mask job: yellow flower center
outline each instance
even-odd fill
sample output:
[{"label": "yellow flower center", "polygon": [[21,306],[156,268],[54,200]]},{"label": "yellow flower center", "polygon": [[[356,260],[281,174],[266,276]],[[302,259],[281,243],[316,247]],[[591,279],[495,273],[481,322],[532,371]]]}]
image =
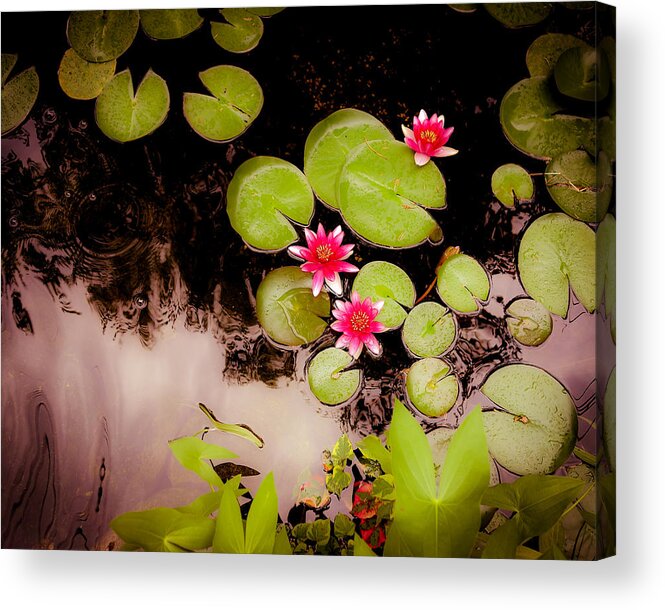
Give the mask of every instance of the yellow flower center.
[{"label": "yellow flower center", "polygon": [[319,261],[323,263],[327,263],[333,255],[333,251],[328,244],[322,244],[316,247],[316,254]]},{"label": "yellow flower center", "polygon": [[432,143],[436,142],[437,138],[437,133],[431,130],[428,129],[423,131],[420,134],[420,139]]},{"label": "yellow flower center", "polygon": [[369,331],[370,322],[369,315],[364,311],[356,311],[351,315],[350,322],[351,327],[354,332],[358,332],[363,333]]}]

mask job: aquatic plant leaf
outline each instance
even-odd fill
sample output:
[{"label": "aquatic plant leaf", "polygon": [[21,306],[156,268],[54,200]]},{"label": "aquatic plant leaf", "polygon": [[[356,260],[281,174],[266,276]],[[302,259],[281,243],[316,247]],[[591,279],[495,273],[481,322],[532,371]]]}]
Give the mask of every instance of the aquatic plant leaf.
[{"label": "aquatic plant leaf", "polygon": [[444,354],[455,342],[457,330],[454,318],[448,309],[435,302],[425,302],[419,304],[410,311],[404,323],[402,330],[402,337],[404,344],[411,353],[418,357],[436,357]]},{"label": "aquatic plant leaf", "polygon": [[254,554],[268,554],[272,553],[275,543],[278,514],[278,498],[273,475],[271,471],[263,480],[254,497],[248,514],[245,539],[245,553]]},{"label": "aquatic plant leaf", "polygon": [[95,63],[87,61],[78,55],[75,50],[70,48],[65,53],[58,69],[58,80],[63,91],[71,98],[81,100],[88,100],[93,99],[100,95],[105,86],[115,73],[116,65],[116,59],[107,62]]},{"label": "aquatic plant leaf", "polygon": [[141,27],[148,37],[158,40],[167,40],[176,39],[184,37],[198,29],[205,20],[199,14],[197,9],[144,9],[139,11]]},{"label": "aquatic plant leaf", "polygon": [[611,470],[615,472],[616,466],[616,369],[613,369],[610,375],[604,392],[603,401],[603,440],[608,462]]},{"label": "aquatic plant leaf", "polygon": [[262,438],[257,435],[250,427],[245,424],[230,424],[224,423],[217,419],[212,410],[202,403],[198,404],[200,410],[206,415],[216,430],[227,433],[246,439],[254,444],[259,448],[262,448],[265,444]]},{"label": "aquatic plant leaf", "polygon": [[117,58],[129,49],[137,33],[139,24],[139,10],[92,10],[90,11],[75,11],[71,13],[67,25],[67,37],[70,44],[83,59],[92,62],[107,62]]},{"label": "aquatic plant leaf", "polygon": [[344,108],[333,113],[315,125],[307,137],[304,153],[304,171],[317,197],[328,206],[335,209],[340,208],[337,199],[337,182],[349,153],[359,145],[365,142],[382,139],[393,140],[392,134],[380,121],[367,113],[353,108]]},{"label": "aquatic plant leaf", "polygon": [[599,222],[604,218],[610,203],[613,187],[613,181],[611,164],[607,155],[601,151],[595,163],[588,153],[582,150],[575,150],[557,156],[550,161],[546,169],[546,186],[552,198],[559,207],[571,217],[586,222]]},{"label": "aquatic plant leaf", "polygon": [[406,381],[406,388],[409,399],[420,412],[429,417],[440,417],[446,414],[454,405],[459,394],[459,382],[450,365],[446,362],[437,358],[425,358],[414,363],[407,372]]},{"label": "aquatic plant leaf", "polygon": [[106,85],[97,98],[95,106],[95,119],[102,132],[111,139],[123,143],[141,138],[155,131],[165,121],[170,105],[169,91],[165,80],[149,69],[135,92],[130,71],[127,69],[115,75]]},{"label": "aquatic plant leaf", "polygon": [[608,213],[598,227],[596,235],[597,243],[597,264],[599,299],[604,305],[605,316],[610,319],[610,327],[613,340],[616,342],[616,222],[614,216]]},{"label": "aquatic plant leaf", "polygon": [[546,371],[534,366],[522,364],[511,364],[494,369],[481,388],[482,393],[500,408],[484,412],[483,416],[489,450],[498,463],[510,471],[521,475],[550,473],[563,464],[574,448],[577,434],[577,415],[574,402],[564,387]]},{"label": "aquatic plant leaf", "polygon": [[266,251],[278,251],[297,241],[298,235],[290,221],[294,221],[302,225],[308,225],[314,212],[314,196],[306,178],[298,168],[286,161],[274,157],[258,156],[244,162],[236,171],[228,187],[227,194],[227,212],[232,226],[249,246],[257,250]]},{"label": "aquatic plant leaf", "polygon": [[481,303],[485,303],[489,297],[490,285],[489,277],[484,267],[469,255],[459,253],[448,257],[437,269],[437,291],[443,302],[452,309],[460,313],[472,313],[478,311]]},{"label": "aquatic plant leaf", "polygon": [[389,450],[384,445],[378,437],[374,435],[368,435],[359,442],[358,441],[357,446],[365,458],[378,462],[385,474],[392,474],[392,458]]},{"label": "aquatic plant leaf", "polygon": [[211,485],[220,487],[222,482],[209,461],[218,459],[223,460],[233,459],[238,457],[236,454],[223,447],[208,443],[196,437],[184,437],[169,441],[169,447],[180,464],[187,469],[195,473]]},{"label": "aquatic plant leaf", "polygon": [[520,2],[516,3],[488,3],[484,4],[487,11],[491,16],[505,26],[512,29],[524,27],[537,24],[547,18],[551,11],[552,6],[551,3],[535,2]]},{"label": "aquatic plant leaf", "polygon": [[518,255],[518,267],[521,281],[526,291],[530,296],[544,305],[553,313],[565,318],[568,312],[571,288],[583,306],[591,313],[596,309],[596,235],[588,226],[561,213],[543,215],[529,225],[521,240]]},{"label": "aquatic plant leaf", "polygon": [[242,8],[226,8],[219,11],[228,23],[223,23],[212,21],[211,26],[212,37],[219,46],[232,53],[245,53],[255,48],[258,44],[263,34],[264,28],[262,19],[254,13]]},{"label": "aquatic plant leaf", "polygon": [[291,543],[289,539],[287,530],[285,525],[280,525],[277,529],[274,546],[271,554],[282,555],[293,555],[293,550]]},{"label": "aquatic plant leaf", "polygon": [[9,75],[16,64],[18,59],[18,55],[14,54],[7,54],[3,53],[1,56],[1,73],[2,75],[1,84],[4,85]]},{"label": "aquatic plant leaf", "polygon": [[[200,496],[188,505],[177,507],[177,510],[186,514],[193,514],[203,516],[208,516],[217,511],[219,507],[224,488],[222,486],[220,489],[206,493]],[[244,495],[250,490],[243,488],[234,487],[234,491],[237,497]],[[218,472],[217,466],[214,471]]]},{"label": "aquatic plant leaf", "polygon": [[562,53],[569,49],[577,47],[584,48],[590,48],[584,41],[572,35],[556,33],[548,33],[539,37],[532,43],[527,51],[526,58],[527,67],[531,76],[541,76],[548,77],[553,74],[557,62]]},{"label": "aquatic plant leaf", "polygon": [[31,67],[27,69],[10,79],[8,77],[17,62],[18,55],[2,54],[1,123],[1,129],[3,137],[21,125],[28,116],[36,101],[39,92],[40,84],[39,78],[35,68]]},{"label": "aquatic plant leaf", "polygon": [[400,248],[414,247],[428,240],[435,242],[442,240],[442,233],[440,227],[425,208],[444,208],[446,204],[446,189],[444,179],[434,162],[419,167],[414,162],[412,150],[402,142],[383,140],[362,143],[350,152],[338,180],[338,201],[343,217],[352,230],[366,240],[376,245]]},{"label": "aquatic plant leaf", "polygon": [[360,369],[346,370],[355,361],[347,351],[332,347],[321,351],[311,360],[307,370],[307,375],[309,386],[313,393],[322,403],[330,405],[337,405],[347,401],[355,394],[361,382],[362,376]]},{"label": "aquatic plant leaf", "polygon": [[496,169],[491,178],[491,185],[492,191],[499,201],[508,207],[514,207],[516,199],[519,202],[532,200],[534,195],[534,187],[532,178],[524,168],[515,164],[505,164]]},{"label": "aquatic plant leaf", "polygon": [[342,513],[338,513],[335,517],[333,527],[335,537],[341,538],[352,537],[355,532],[355,525],[353,521],[346,515]]},{"label": "aquatic plant leaf", "polygon": [[218,513],[214,530],[214,536],[212,540],[212,550],[216,553],[229,553],[240,554],[245,553],[245,531],[239,504],[234,489],[239,486],[240,477],[235,477],[225,485],[221,499]]},{"label": "aquatic plant leaf", "polygon": [[556,86],[562,94],[582,101],[595,102],[601,101],[608,95],[610,84],[610,68],[607,58],[602,50],[586,46],[582,47],[577,46],[564,51],[560,56],[555,67],[554,74]]},{"label": "aquatic plant leaf", "polygon": [[372,557],[376,557],[376,554],[363,539],[363,538],[356,533],[354,536],[353,553],[354,556]]},{"label": "aquatic plant leaf", "polygon": [[297,267],[283,267],[272,271],[263,279],[257,291],[257,319],[270,338],[281,345],[296,346],[311,342],[320,337],[327,328],[327,323],[321,318],[330,316],[330,302],[327,292],[322,292],[315,298],[311,290],[311,275],[302,271]]},{"label": "aquatic plant leaf", "polygon": [[553,325],[551,315],[545,306],[537,301],[526,298],[520,298],[511,302],[506,309],[506,321],[509,332],[521,344],[529,346],[539,346],[551,335]]},{"label": "aquatic plant leaf", "polygon": [[461,13],[471,13],[476,11],[478,7],[478,4],[466,3],[457,3],[453,4],[448,4],[449,7],[454,10]]},{"label": "aquatic plant leaf", "polygon": [[268,18],[273,16],[284,10],[285,7],[252,7],[245,9],[249,12],[253,14],[264,18]]}]

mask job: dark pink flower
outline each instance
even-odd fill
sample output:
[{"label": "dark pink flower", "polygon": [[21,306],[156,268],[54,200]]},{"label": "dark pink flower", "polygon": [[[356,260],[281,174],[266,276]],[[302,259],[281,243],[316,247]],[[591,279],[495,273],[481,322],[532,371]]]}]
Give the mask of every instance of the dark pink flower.
[{"label": "dark pink flower", "polygon": [[418,117],[414,117],[413,130],[402,125],[402,130],[405,137],[405,142],[415,153],[415,163],[420,166],[424,165],[433,157],[444,157],[456,154],[458,150],[445,146],[454,131],[454,127],[444,128],[444,117],[433,114],[429,119],[425,110],[421,110]]},{"label": "dark pink flower", "polygon": [[353,244],[342,245],[344,233],[339,225],[331,232],[327,234],[323,226],[319,224],[317,233],[305,228],[305,235],[308,247],[298,246],[292,246],[288,248],[289,253],[298,258],[305,261],[300,267],[303,271],[313,274],[312,289],[314,296],[318,296],[323,286],[324,282],[333,293],[340,297],[342,293],[342,285],[339,273],[354,273],[359,271],[357,267],[345,261],[352,253],[354,246]]},{"label": "dark pink flower", "polygon": [[348,348],[349,352],[353,358],[357,359],[365,345],[374,355],[380,355],[381,347],[374,334],[386,331],[385,325],[374,320],[383,306],[383,301],[373,302],[369,297],[362,301],[355,290],[350,301],[336,301],[332,314],[337,320],[331,325],[332,329],[342,333],[336,343],[337,348]]}]

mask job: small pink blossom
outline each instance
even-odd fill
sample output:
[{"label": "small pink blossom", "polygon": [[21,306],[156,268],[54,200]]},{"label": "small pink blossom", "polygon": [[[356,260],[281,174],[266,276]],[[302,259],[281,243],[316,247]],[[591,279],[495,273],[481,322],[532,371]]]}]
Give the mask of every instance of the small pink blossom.
[{"label": "small pink blossom", "polygon": [[336,301],[332,314],[337,320],[330,325],[332,329],[342,334],[337,341],[335,347],[340,348],[348,348],[349,352],[354,359],[358,358],[365,345],[374,355],[380,355],[381,347],[374,334],[386,331],[385,325],[375,320],[384,304],[383,301],[372,302],[369,297],[362,301],[355,290],[350,301]]},{"label": "small pink blossom", "polygon": [[313,274],[312,289],[314,297],[318,296],[325,282],[329,289],[337,296],[342,296],[342,285],[339,273],[354,273],[359,271],[358,267],[344,261],[351,256],[354,248],[353,244],[342,245],[344,233],[339,225],[331,232],[327,234],[323,226],[319,224],[317,233],[305,228],[305,235],[308,247],[298,246],[290,246],[287,251],[296,258],[306,261],[299,267],[304,271]]},{"label": "small pink blossom", "polygon": [[433,114],[429,119],[425,110],[421,110],[418,117],[414,117],[413,130],[402,125],[402,130],[405,137],[405,142],[415,153],[415,161],[417,165],[423,166],[433,157],[444,157],[456,154],[458,150],[445,146],[454,131],[454,127],[444,128],[444,117]]}]

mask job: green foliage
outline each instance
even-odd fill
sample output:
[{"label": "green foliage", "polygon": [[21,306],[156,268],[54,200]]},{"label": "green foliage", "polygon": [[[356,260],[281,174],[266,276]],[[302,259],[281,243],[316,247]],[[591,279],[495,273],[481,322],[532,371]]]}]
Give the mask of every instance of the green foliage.
[{"label": "green foliage", "polygon": [[587,47],[586,43],[580,39],[571,35],[555,33],[547,33],[537,38],[530,46],[527,51],[526,58],[526,63],[531,76],[543,76],[548,77],[552,75],[558,60],[562,53],[570,48],[581,47]]},{"label": "green foliage", "polygon": [[524,168],[518,165],[512,163],[503,165],[496,169],[491,178],[491,185],[492,191],[499,201],[507,207],[514,207],[516,202],[530,201],[534,195],[534,187],[532,178]]},{"label": "green foliage", "polygon": [[107,62],[117,58],[129,49],[137,33],[139,24],[139,10],[95,10],[93,11],[75,11],[71,13],[67,25],[67,37],[70,44],[83,59],[92,62]]},{"label": "green foliage", "polygon": [[227,8],[219,10],[227,23],[212,21],[211,26],[212,37],[219,46],[232,53],[246,53],[255,48],[263,35],[264,28],[262,19],[257,15],[243,8]]},{"label": "green foliage", "polygon": [[409,399],[420,412],[429,417],[440,417],[446,414],[454,405],[459,394],[459,382],[450,365],[443,360],[436,358],[425,358],[414,363],[407,372],[406,381],[406,388]]},{"label": "green foliage", "polygon": [[107,62],[97,63],[89,62],[78,55],[75,50],[70,48],[65,53],[58,69],[58,80],[63,91],[70,97],[74,99],[85,100],[93,99],[99,96],[105,86],[115,73],[116,65],[116,59]]},{"label": "green foliage", "polygon": [[40,84],[38,75],[34,67],[30,67],[12,78],[8,79],[18,59],[18,55],[2,54],[1,62],[2,66],[1,115],[1,127],[3,136],[20,126],[27,117],[35,104],[38,95]]},{"label": "green foliage", "polygon": [[206,416],[216,430],[243,438],[260,448],[264,447],[264,442],[262,438],[257,435],[250,427],[245,424],[230,424],[224,423],[217,419],[213,412],[207,407],[203,403],[199,403],[199,408]]},{"label": "green foliage", "polygon": [[154,10],[140,10],[140,20],[141,26],[147,36],[156,40],[167,40],[176,39],[184,37],[198,29],[203,23],[203,19],[199,14],[197,9],[158,9]]},{"label": "green foliage", "polygon": [[603,302],[605,315],[610,321],[610,328],[613,340],[616,341],[616,219],[609,213],[599,225],[597,231],[597,283],[599,302]]},{"label": "green foliage", "polygon": [[488,300],[490,289],[489,275],[482,265],[472,257],[461,252],[447,257],[437,269],[437,291],[444,303],[454,310],[461,313],[473,313],[479,311],[480,305]]},{"label": "green foliage", "polygon": [[353,544],[353,555],[355,556],[376,557],[377,555],[361,537],[357,534],[355,534]]},{"label": "green foliage", "polygon": [[608,94],[610,86],[610,69],[607,58],[602,49],[596,49],[584,46],[575,46],[562,52],[556,64],[554,71],[555,82],[560,92],[570,97],[587,102],[597,102],[603,100]]},{"label": "green foliage", "polygon": [[539,346],[551,335],[553,324],[551,314],[544,305],[531,299],[525,298],[519,298],[512,301],[506,308],[506,322],[509,332],[519,343],[529,346]]},{"label": "green foliage", "polygon": [[402,330],[402,337],[404,344],[413,355],[421,358],[441,356],[449,350],[455,342],[457,334],[457,329],[454,317],[446,308],[436,302],[425,302],[419,304],[410,311],[404,323]]},{"label": "green foliage", "polygon": [[525,27],[537,24],[547,18],[552,8],[551,3],[535,2],[518,2],[516,3],[488,3],[484,5],[488,13],[499,22],[506,27],[513,29]]},{"label": "green foliage", "polygon": [[221,480],[208,460],[219,459],[232,459],[238,456],[224,447],[207,443],[196,437],[190,436],[169,441],[169,447],[180,464],[187,469],[195,473],[205,481],[211,485],[220,487],[222,484]]},{"label": "green foliage", "polygon": [[377,462],[379,464],[382,471],[387,474],[392,474],[392,457],[388,449],[386,448],[378,437],[374,435],[368,435],[357,444],[359,450],[366,459]]},{"label": "green foliage", "polygon": [[358,369],[349,370],[348,367],[355,362],[352,356],[347,351],[332,347],[324,350],[315,355],[308,365],[307,376],[309,386],[316,398],[326,405],[337,405],[347,401],[355,394],[359,387],[362,379],[362,372]]},{"label": "green foliage", "polygon": [[353,447],[345,433],[337,441],[332,451],[326,454],[327,459],[323,466],[327,472],[326,481],[326,488],[332,493],[340,497],[342,493],[351,483],[352,479],[350,474],[346,470],[347,463],[353,456]]}]

